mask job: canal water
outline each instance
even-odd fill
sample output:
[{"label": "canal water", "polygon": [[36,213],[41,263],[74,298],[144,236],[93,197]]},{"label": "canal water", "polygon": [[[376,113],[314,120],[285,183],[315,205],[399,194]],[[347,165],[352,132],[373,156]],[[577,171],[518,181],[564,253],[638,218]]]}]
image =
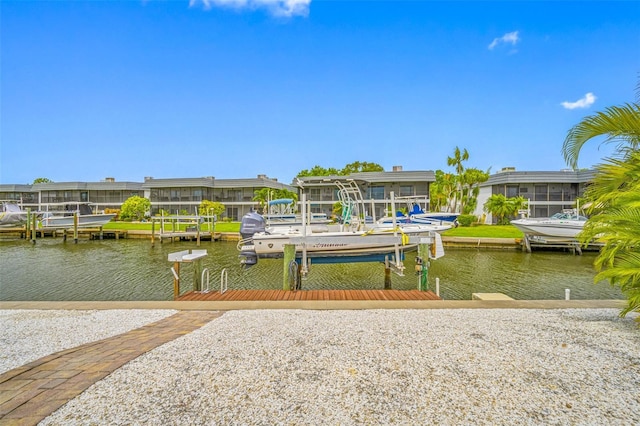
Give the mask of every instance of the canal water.
[{"label": "canal water", "polygon": [[[283,279],[283,261],[275,259],[262,260],[255,266],[245,269],[240,266],[235,242],[203,242],[199,248],[194,242],[177,242],[151,245],[149,240],[116,240],[64,242],[60,239],[41,239],[34,245],[24,240],[0,240],[0,301],[38,301],[89,300],[104,301],[173,300],[173,278],[170,270],[172,263],[167,260],[168,253],[191,249],[207,249],[208,255],[203,261],[203,268],[209,268],[211,289],[219,289],[222,271],[226,269],[229,289],[281,289]],[[572,299],[623,299],[621,292],[604,282],[594,284],[594,252],[578,256],[565,252],[548,252],[538,251],[529,254],[518,251],[500,251],[476,249],[447,249],[444,257],[431,262],[429,273],[429,287],[435,291],[435,278],[439,277],[441,297],[448,300],[469,300],[475,292],[499,292],[516,299],[565,299],[565,289],[570,289]],[[302,283],[302,289],[382,289],[384,285],[384,266],[379,263],[355,263],[351,264],[313,265],[309,275]],[[392,287],[398,289],[415,289],[419,283],[414,271],[415,252],[407,253],[405,277],[392,274]],[[193,289],[193,266],[185,263],[182,268],[182,291]]]}]

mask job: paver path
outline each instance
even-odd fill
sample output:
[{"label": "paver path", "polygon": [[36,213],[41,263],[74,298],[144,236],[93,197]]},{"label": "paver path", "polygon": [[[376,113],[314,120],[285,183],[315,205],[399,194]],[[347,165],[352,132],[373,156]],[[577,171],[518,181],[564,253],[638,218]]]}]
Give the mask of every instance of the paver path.
[{"label": "paver path", "polygon": [[0,425],[35,425],[70,400],[98,381],[133,359],[161,345],[199,328],[214,319],[222,315],[222,312],[202,311],[181,311],[167,318],[126,333],[55,353],[4,373],[0,375]]}]

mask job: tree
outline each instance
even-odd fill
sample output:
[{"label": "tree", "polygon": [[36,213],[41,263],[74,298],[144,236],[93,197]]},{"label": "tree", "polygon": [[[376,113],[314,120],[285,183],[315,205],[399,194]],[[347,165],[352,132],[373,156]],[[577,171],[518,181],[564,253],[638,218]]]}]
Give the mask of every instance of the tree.
[{"label": "tree", "polygon": [[40,183],[53,183],[53,181],[47,178],[41,177],[34,179],[33,183],[34,185]]},{"label": "tree", "polygon": [[508,198],[502,194],[494,194],[489,197],[483,206],[483,210],[488,213],[489,213],[498,218],[497,224],[504,225],[509,223],[509,218],[515,217],[518,211],[519,210],[526,206],[527,202],[522,196]]},{"label": "tree", "polygon": [[342,170],[340,174],[343,175],[347,175],[355,173],[364,172],[381,172],[385,169],[380,165],[376,163],[362,162],[357,161],[346,165]]},{"label": "tree", "polygon": [[460,212],[463,214],[472,214],[477,205],[477,199],[480,189],[480,183],[485,182],[489,179],[490,175],[489,171],[484,172],[476,168],[468,168],[463,171],[459,178],[460,186]]},{"label": "tree", "polygon": [[321,176],[340,175],[340,170],[333,168],[325,169],[318,165],[317,165],[309,170],[305,169],[299,172],[295,177],[308,177]]},{"label": "tree", "polygon": [[446,173],[441,170],[436,170],[435,175],[435,182],[429,186],[429,195],[430,203],[429,210],[438,212],[441,211],[451,212],[450,204],[450,200],[454,199],[455,189],[455,176],[450,173]]},{"label": "tree", "polygon": [[200,203],[198,211],[201,216],[207,216],[214,215],[219,219],[225,211],[225,207],[223,203],[204,200]]},{"label": "tree", "polygon": [[[594,180],[585,192],[585,199],[589,201],[587,211],[589,217],[582,232],[579,236],[582,243],[587,244],[597,238],[603,245],[594,263],[597,274],[593,281],[608,280],[611,285],[619,287],[627,299],[627,306],[620,312],[621,317],[632,311],[640,311],[640,114],[640,105],[636,103],[628,103],[621,106],[613,106],[586,118],[569,130],[562,147],[562,152],[567,163],[573,168],[577,167],[579,152],[586,143],[596,137],[604,137],[604,143],[616,142],[617,146],[612,157],[604,159],[603,163],[596,167]],[[638,89],[640,98],[640,83]]]},{"label": "tree", "polygon": [[305,169],[299,172],[296,176],[297,177],[334,176],[345,176],[353,173],[366,172],[381,172],[385,169],[380,165],[376,163],[364,162],[357,161],[346,165],[346,166],[340,170],[333,168],[324,168],[318,165],[309,170]]},{"label": "tree", "polygon": [[127,199],[122,205],[119,217],[123,220],[141,220],[147,215],[150,210],[151,206],[151,202],[147,199],[139,196],[132,196]]},{"label": "tree", "polygon": [[479,192],[479,184],[489,179],[489,169],[485,172],[475,168],[465,169],[462,163],[470,158],[467,150],[456,147],[453,157],[447,157],[447,165],[455,167],[455,174],[445,173],[440,170],[436,171],[436,183],[432,184],[430,190],[431,210],[437,211],[442,210],[449,212],[459,212],[463,214],[469,214],[473,212],[477,204],[477,199]]},{"label": "tree", "polygon": [[262,188],[254,191],[254,195],[253,200],[259,202],[261,208],[264,214],[267,212],[267,205],[268,201],[278,199],[293,199],[292,208],[295,208],[296,204],[298,200],[298,195],[295,193],[286,189]]}]

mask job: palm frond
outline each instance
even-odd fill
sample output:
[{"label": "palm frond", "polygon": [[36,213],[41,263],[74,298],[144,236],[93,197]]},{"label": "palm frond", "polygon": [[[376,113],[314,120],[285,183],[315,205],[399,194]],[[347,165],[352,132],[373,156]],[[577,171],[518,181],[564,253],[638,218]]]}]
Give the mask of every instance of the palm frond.
[{"label": "palm frond", "polygon": [[640,104],[625,104],[622,106],[607,107],[604,112],[599,112],[585,118],[578,124],[569,130],[562,147],[562,152],[566,162],[572,168],[577,168],[579,153],[584,144],[595,137],[603,136],[607,137],[602,143],[618,142],[620,148],[626,145],[636,147],[640,144]]}]

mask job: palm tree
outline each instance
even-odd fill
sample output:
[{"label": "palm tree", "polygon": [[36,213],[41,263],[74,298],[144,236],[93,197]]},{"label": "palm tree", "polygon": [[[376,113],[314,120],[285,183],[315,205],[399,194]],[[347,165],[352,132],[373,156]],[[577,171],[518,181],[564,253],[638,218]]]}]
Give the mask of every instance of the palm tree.
[{"label": "palm tree", "polygon": [[458,204],[461,200],[462,196],[462,183],[461,181],[464,170],[464,166],[462,164],[463,161],[467,161],[469,158],[469,153],[465,148],[461,153],[460,148],[456,146],[453,157],[447,157],[447,166],[455,166],[457,183],[456,184],[456,192],[454,200],[453,210],[451,211],[457,212],[461,211]]},{"label": "palm tree", "polygon": [[576,169],[579,153],[584,144],[596,137],[604,137],[604,143],[616,142],[617,146],[613,156],[597,166],[594,180],[585,193],[585,199],[589,201],[587,212],[590,216],[580,237],[581,241],[586,244],[597,238],[604,245],[594,263],[597,274],[594,281],[605,279],[612,285],[619,287],[627,298],[628,304],[621,312],[621,317],[632,311],[640,311],[640,104],[632,103],[608,108],[584,119],[569,131],[563,145],[562,152],[568,165]]},{"label": "palm tree", "polygon": [[489,213],[498,218],[498,224],[504,224],[505,220],[505,217],[511,215],[513,210],[511,203],[509,203],[508,199],[502,194],[493,194],[486,201],[483,206],[485,212]]},{"label": "palm tree", "polygon": [[572,169],[577,169],[579,152],[586,142],[594,138],[604,136],[605,140],[601,143],[609,143],[614,142],[618,144],[617,150],[621,151],[626,146],[637,150],[640,144],[640,104],[624,104],[626,105],[606,108],[604,112],[599,112],[594,115],[585,118],[570,130],[563,143],[562,152],[567,163]]}]

